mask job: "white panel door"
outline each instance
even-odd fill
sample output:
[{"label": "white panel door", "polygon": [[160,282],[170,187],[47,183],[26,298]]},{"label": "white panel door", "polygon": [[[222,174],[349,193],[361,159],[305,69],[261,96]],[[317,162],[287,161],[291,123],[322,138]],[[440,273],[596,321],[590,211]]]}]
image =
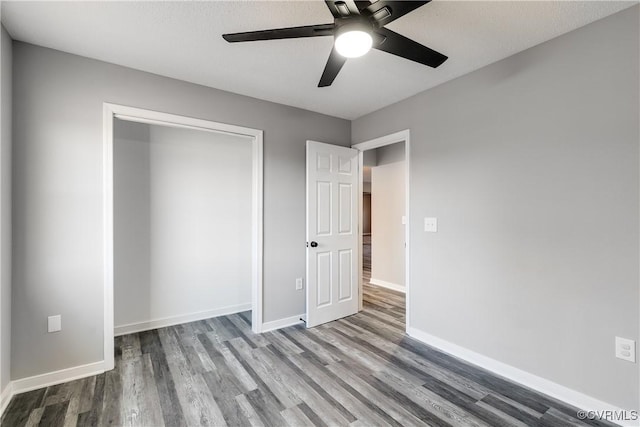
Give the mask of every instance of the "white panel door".
[{"label": "white panel door", "polygon": [[358,178],[357,167],[358,151],[354,149],[311,141],[307,141],[307,290],[306,298],[307,314],[307,328],[357,313],[358,309],[358,271],[357,264],[359,255],[358,238]]}]

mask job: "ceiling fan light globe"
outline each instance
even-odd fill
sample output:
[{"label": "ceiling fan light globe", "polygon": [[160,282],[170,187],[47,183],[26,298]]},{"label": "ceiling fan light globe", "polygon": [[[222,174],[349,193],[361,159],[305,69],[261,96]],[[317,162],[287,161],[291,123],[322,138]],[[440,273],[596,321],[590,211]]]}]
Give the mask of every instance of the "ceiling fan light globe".
[{"label": "ceiling fan light globe", "polygon": [[336,37],[335,42],[335,47],[339,54],[348,58],[354,58],[362,56],[370,50],[372,46],[372,37],[368,32],[360,30],[352,30],[343,32]]}]

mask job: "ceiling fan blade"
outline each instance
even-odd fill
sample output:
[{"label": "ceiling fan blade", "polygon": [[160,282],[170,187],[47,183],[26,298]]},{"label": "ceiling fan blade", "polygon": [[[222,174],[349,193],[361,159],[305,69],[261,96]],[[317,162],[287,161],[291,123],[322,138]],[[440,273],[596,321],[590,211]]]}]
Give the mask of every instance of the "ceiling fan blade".
[{"label": "ceiling fan blade", "polygon": [[319,24],[315,25],[265,30],[257,31],[223,34],[223,38],[228,42],[240,42],[297,38],[326,36],[332,36],[334,33],[335,24]]},{"label": "ceiling fan blade", "polygon": [[370,0],[354,0],[354,2],[357,7],[359,11],[362,11],[368,7],[372,4],[372,1]]},{"label": "ceiling fan blade", "polygon": [[354,0],[325,0],[325,3],[334,17],[335,18],[343,18],[352,15],[360,15],[360,10]]},{"label": "ceiling fan blade", "polygon": [[379,37],[375,37],[377,40],[373,47],[379,50],[395,55],[435,68],[439,66],[449,58],[441,53],[440,53],[412,40],[390,30],[386,28],[380,28],[375,31]]},{"label": "ceiling fan blade", "polygon": [[318,86],[319,87],[326,87],[331,85],[334,80],[345,63],[347,59],[338,53],[334,47],[331,52],[320,80]]},{"label": "ceiling fan blade", "polygon": [[370,18],[380,27],[382,27],[424,5],[430,2],[432,0],[414,1],[394,1],[378,0],[362,10],[362,14]]}]

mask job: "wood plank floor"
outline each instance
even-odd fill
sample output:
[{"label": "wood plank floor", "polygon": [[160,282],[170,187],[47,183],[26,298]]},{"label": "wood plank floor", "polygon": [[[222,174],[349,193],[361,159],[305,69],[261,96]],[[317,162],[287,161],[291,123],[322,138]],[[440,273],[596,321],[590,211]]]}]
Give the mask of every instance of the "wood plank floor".
[{"label": "wood plank floor", "polygon": [[[107,373],[18,395],[13,398],[2,420],[2,426],[224,426],[348,426],[578,426],[586,424],[576,419],[576,409],[471,366],[409,338],[404,333],[404,294],[365,285],[365,310],[359,314],[309,330],[299,325],[255,336],[250,329],[250,311],[116,338],[116,369]],[[609,425],[591,421],[589,425]]]},{"label": "wood plank floor", "polygon": [[363,270],[362,275],[364,283],[369,283],[371,276],[372,251],[371,239],[371,235],[363,235],[362,259],[363,261]]}]

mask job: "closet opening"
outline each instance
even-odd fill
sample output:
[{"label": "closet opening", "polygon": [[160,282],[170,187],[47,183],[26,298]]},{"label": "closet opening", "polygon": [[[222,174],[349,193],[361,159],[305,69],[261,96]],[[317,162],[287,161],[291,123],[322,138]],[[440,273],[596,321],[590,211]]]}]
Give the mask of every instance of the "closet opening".
[{"label": "closet opening", "polygon": [[110,126],[105,145],[105,195],[108,215],[105,215],[105,371],[114,367],[114,337],[122,336],[118,344],[140,332],[179,325],[203,332],[220,321],[233,323],[236,328],[260,332],[262,321],[262,132],[208,121],[110,105],[105,107]]}]

